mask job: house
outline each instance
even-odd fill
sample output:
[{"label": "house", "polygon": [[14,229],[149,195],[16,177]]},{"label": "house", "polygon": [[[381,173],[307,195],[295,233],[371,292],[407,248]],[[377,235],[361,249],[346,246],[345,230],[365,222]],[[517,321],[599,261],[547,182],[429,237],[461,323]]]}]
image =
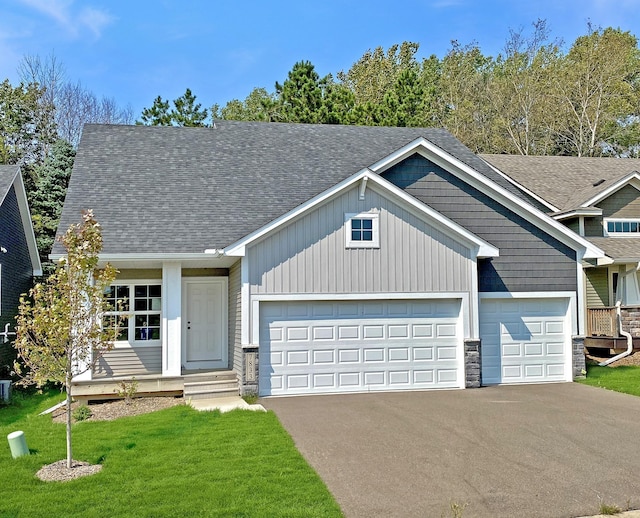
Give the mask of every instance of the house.
[{"label": "house", "polygon": [[[273,395],[465,388],[484,384],[571,381],[584,367],[585,306],[581,262],[603,259],[603,250],[547,214],[546,203],[489,165],[444,130],[434,129],[307,125],[222,121],[209,128],[87,125],[82,135],[62,215],[60,232],[79,219],[82,209],[91,208],[104,229],[101,261],[113,264],[121,272],[107,296],[130,303],[121,339],[92,372],[76,377],[74,391],[78,397],[95,398],[114,393],[113,382],[135,376],[141,392],[183,393],[198,398],[221,390],[216,383],[233,383],[231,390]],[[64,251],[56,244],[54,260]]]},{"label": "house", "polygon": [[584,261],[585,283],[584,288],[588,314],[586,333],[586,344],[595,347],[625,348],[625,339],[620,338],[614,306],[619,301],[622,306],[623,328],[636,337],[640,337],[640,159],[590,158],[543,156],[533,157],[502,155],[482,155],[485,159],[520,185],[535,193],[547,207],[546,212],[605,252],[607,258]]},{"label": "house", "polygon": [[20,295],[28,291],[32,285],[33,277],[43,275],[25,191],[19,167],[15,165],[0,165],[0,373],[10,368],[16,355],[9,343],[15,336],[15,318],[18,308]]}]

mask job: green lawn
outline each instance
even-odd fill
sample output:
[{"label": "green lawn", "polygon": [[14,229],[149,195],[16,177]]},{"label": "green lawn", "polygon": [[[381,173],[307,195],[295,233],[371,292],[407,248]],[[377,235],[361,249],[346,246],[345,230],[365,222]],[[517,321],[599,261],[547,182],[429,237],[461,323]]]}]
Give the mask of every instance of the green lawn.
[{"label": "green lawn", "polygon": [[[98,474],[67,482],[42,482],[34,476],[40,467],[66,457],[64,425],[52,423],[51,417],[36,414],[63,399],[59,393],[50,393],[21,401],[18,406],[0,407],[0,434],[5,445],[0,450],[0,473],[4,473],[0,501],[0,517],[74,517],[182,517],[199,516],[268,517],[342,517],[340,509],[322,481],[301,456],[273,413],[238,411],[222,414],[215,412],[198,412],[184,405],[150,414],[107,422],[82,422],[74,425],[74,459],[103,464],[103,470]],[[23,429],[32,454],[15,460],[11,457],[6,434]]]},{"label": "green lawn", "polygon": [[604,388],[637,396],[640,396],[640,367],[634,366],[606,367],[601,367],[597,365],[587,365],[587,374],[586,379],[577,381],[579,382],[588,385]]}]

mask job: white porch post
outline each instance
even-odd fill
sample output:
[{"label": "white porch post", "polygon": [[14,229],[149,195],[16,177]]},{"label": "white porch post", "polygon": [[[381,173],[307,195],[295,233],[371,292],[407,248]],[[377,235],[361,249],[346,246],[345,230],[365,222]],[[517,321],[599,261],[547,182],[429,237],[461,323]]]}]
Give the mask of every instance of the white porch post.
[{"label": "white porch post", "polygon": [[162,297],[163,301],[162,308],[162,376],[179,376],[181,372],[181,342],[182,328],[181,317],[182,303],[181,262],[164,262],[162,270]]}]

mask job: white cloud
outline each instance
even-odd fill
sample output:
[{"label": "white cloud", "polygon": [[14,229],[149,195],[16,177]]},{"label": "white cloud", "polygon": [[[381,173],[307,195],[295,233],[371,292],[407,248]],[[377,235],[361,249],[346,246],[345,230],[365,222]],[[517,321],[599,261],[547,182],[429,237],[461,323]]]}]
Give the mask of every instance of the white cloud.
[{"label": "white cloud", "polygon": [[83,29],[88,29],[96,38],[100,37],[104,28],[111,23],[114,19],[108,12],[91,7],[85,7],[80,9],[74,5],[74,0],[19,0],[25,5],[30,7],[48,17],[54,20],[65,29],[68,34],[73,37],[78,37]]}]

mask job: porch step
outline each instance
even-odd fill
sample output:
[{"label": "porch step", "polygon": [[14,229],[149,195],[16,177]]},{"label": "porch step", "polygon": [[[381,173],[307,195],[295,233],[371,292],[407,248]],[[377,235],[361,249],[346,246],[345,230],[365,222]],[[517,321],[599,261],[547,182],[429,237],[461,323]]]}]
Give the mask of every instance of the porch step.
[{"label": "porch step", "polygon": [[201,399],[221,397],[238,396],[239,392],[239,386],[236,373],[229,371],[223,372],[201,373],[186,375],[184,378],[184,397],[187,399]]}]

